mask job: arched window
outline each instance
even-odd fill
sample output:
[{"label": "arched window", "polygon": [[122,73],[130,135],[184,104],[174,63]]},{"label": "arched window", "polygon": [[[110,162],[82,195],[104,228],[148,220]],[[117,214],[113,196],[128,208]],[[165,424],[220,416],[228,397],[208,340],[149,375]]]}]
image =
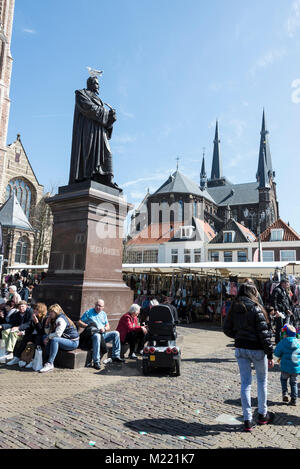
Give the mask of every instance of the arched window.
[{"label": "arched window", "polygon": [[198,206],[197,201],[194,201],[193,205],[194,211],[193,209],[194,214],[193,212],[194,217],[197,217],[198,213],[198,209],[197,211]]},{"label": "arched window", "polygon": [[24,212],[29,219],[30,213],[30,208],[31,204],[32,196],[31,190],[29,186],[24,180],[20,179],[14,179],[16,180],[11,180],[8,184],[6,190],[6,200],[8,200],[11,196],[13,192],[14,191],[21,206]]},{"label": "arched window", "polygon": [[181,199],[178,203],[178,220],[179,222],[184,221],[184,204],[182,200]]},{"label": "arched window", "polygon": [[27,262],[29,251],[30,243],[28,239],[29,238],[23,237],[21,238],[20,238],[16,245],[15,262],[18,263],[26,264]]}]

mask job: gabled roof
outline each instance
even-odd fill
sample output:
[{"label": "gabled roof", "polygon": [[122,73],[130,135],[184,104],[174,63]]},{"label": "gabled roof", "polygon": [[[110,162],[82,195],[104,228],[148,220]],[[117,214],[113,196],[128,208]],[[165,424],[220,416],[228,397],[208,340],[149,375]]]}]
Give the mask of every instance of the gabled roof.
[{"label": "gabled roof", "polygon": [[[201,219],[193,217],[194,223],[195,223],[197,232],[200,233],[201,240],[206,242],[210,242],[216,235],[216,234],[212,227],[208,223]],[[203,234],[203,237],[201,237],[201,234]]]},{"label": "gabled roof", "polygon": [[236,224],[244,235],[248,241],[253,242],[257,240],[256,235],[248,228],[236,221],[235,222]]},{"label": "gabled roof", "polygon": [[225,231],[235,231],[237,235],[236,238],[237,239],[233,242],[242,242],[249,243],[254,242],[256,241],[256,237],[254,233],[243,225],[239,223],[233,219],[229,219],[222,229],[215,237],[210,243],[211,244],[223,244],[223,233]]},{"label": "gabled roof", "polygon": [[0,209],[0,222],[3,227],[9,227],[18,228],[23,230],[34,231],[34,230],[24,212],[14,192],[13,192],[12,196],[8,199]]},{"label": "gabled roof", "polygon": [[[128,247],[133,246],[160,244],[173,241],[182,241],[178,236],[180,227],[184,226],[184,222],[178,222],[170,223],[164,222],[166,223],[153,223],[142,230],[139,234],[126,243]],[[193,217],[193,225],[195,228],[195,233],[193,237],[190,241],[200,240],[206,242],[208,242],[215,237],[215,232],[208,223],[200,219]]]},{"label": "gabled roof", "polygon": [[25,149],[23,143],[22,144],[20,133],[19,135],[18,133],[17,138],[15,141],[8,145],[8,147],[14,147],[19,142],[24,153],[26,159],[28,163],[33,175],[35,179],[37,184],[42,187],[43,187],[39,182],[28,157]]},{"label": "gabled roof", "polygon": [[258,182],[253,183],[237,184],[233,184],[229,183],[223,186],[208,187],[208,191],[211,196],[217,205],[221,206],[225,206],[229,205],[231,207],[236,205],[257,204],[259,203],[259,199]]},{"label": "gabled roof", "polygon": [[261,234],[261,241],[267,242],[270,241],[271,235],[271,230],[276,229],[283,229],[284,231],[283,241],[300,241],[300,236],[297,232],[281,219],[278,219]]},{"label": "gabled roof", "polygon": [[205,198],[210,201],[214,203],[213,199],[206,189],[202,190],[199,187],[196,183],[187,177],[182,174],[179,170],[175,171],[168,179],[153,195],[174,193],[181,194],[188,194],[197,195]]},{"label": "gabled roof", "polygon": [[166,222],[167,223],[152,223],[141,230],[141,232],[132,239],[127,242],[127,246],[139,245],[156,244],[161,244],[170,241],[181,226],[183,226],[183,222],[175,222],[171,224]]}]

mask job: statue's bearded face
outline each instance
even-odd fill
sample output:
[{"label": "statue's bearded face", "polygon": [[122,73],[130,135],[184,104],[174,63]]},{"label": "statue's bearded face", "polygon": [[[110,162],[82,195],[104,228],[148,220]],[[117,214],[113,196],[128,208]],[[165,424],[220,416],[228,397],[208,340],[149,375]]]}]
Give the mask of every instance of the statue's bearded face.
[{"label": "statue's bearded face", "polygon": [[88,89],[93,92],[98,93],[99,89],[99,83],[97,78],[95,77],[88,79],[87,84]]}]

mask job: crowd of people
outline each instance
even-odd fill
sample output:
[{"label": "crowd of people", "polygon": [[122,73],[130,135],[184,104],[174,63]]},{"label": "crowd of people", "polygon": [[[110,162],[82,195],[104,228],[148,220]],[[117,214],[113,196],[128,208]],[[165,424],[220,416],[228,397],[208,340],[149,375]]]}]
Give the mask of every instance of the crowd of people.
[{"label": "crowd of people", "polygon": [[7,274],[4,278],[4,281],[1,285],[0,305],[1,304],[5,303],[7,298],[11,299],[17,304],[19,301],[23,300],[30,303],[34,289],[45,277],[47,273],[43,272],[38,274],[34,274],[25,269],[12,275]]},{"label": "crowd of people", "polygon": [[[103,299],[98,299],[92,307],[84,313],[76,324],[66,315],[59,304],[53,304],[49,308],[43,303],[31,304],[22,298],[16,285],[9,285],[7,291],[3,292],[0,307],[0,331],[3,348],[0,361],[8,366],[16,365],[29,368],[33,368],[34,354],[37,349],[43,349],[43,362],[38,371],[45,373],[54,369],[54,362],[59,350],[71,351],[80,348],[93,351],[90,365],[99,371],[101,364],[101,359],[107,351],[107,343],[112,343],[111,361],[121,363],[125,361],[122,351],[125,344],[129,346],[129,359],[135,359],[141,354],[148,337],[148,329],[147,325],[149,313],[152,307],[162,303],[172,304],[172,298],[164,297],[160,300],[147,298],[141,305],[134,303],[120,319],[115,331],[111,331]],[[294,312],[293,300],[288,281],[283,278],[273,291],[269,304],[265,305],[253,281],[249,278],[241,286],[224,319],[223,329],[226,335],[235,340],[235,355],[239,367],[241,383],[241,398],[244,420],[244,431],[251,432],[255,426],[251,405],[252,363],[256,371],[258,400],[258,424],[263,425],[272,423],[275,414],[268,411],[267,400],[268,370],[274,367],[274,357],[279,358],[281,371],[282,401],[297,406],[298,392],[297,378],[300,371],[299,319]],[[291,400],[288,396],[288,383],[290,381]],[[273,344],[273,336],[275,340],[275,350]]]},{"label": "crowd of people", "polygon": [[[49,308],[43,303],[30,304],[26,301],[21,299],[14,286],[10,286],[0,305],[0,337],[3,345],[0,363],[4,363],[8,366],[18,365],[21,367],[32,368],[36,349],[43,349],[43,365],[38,371],[45,373],[54,369],[54,362],[59,350],[71,351],[80,347],[92,351],[92,361],[90,365],[99,370],[101,366],[100,361],[102,357],[107,351],[106,344],[112,342],[112,354],[111,361],[121,363],[126,360],[121,356],[122,345],[129,344],[129,359],[136,359],[141,353],[148,336],[147,319],[145,315],[138,320],[141,309],[139,305],[133,304],[126,313],[122,315],[115,331],[111,331],[107,316],[104,310],[105,304],[103,299],[98,299],[93,307],[84,313],[76,324],[66,315],[59,304],[53,304]],[[160,302],[154,299],[149,305],[149,309]],[[31,355],[28,351],[28,346],[31,346]],[[148,309],[144,309],[144,313],[147,313]]]},{"label": "crowd of people", "polygon": [[[268,411],[267,400],[268,370],[274,367],[274,356],[278,358],[280,363],[282,395],[283,402],[295,406],[297,405],[298,391],[297,379],[300,372],[300,353],[299,332],[295,326],[298,320],[293,313],[293,302],[290,294],[289,283],[283,278],[273,292],[269,306],[265,307],[253,281],[249,278],[240,288],[236,300],[232,303],[224,322],[224,333],[235,341],[235,355],[239,367],[241,384],[241,399],[244,421],[244,428],[245,432],[251,432],[255,427],[251,405],[252,363],[256,372],[258,408],[258,425],[264,425],[272,423],[274,419],[274,413]],[[290,380],[291,400],[288,396],[288,381]],[[273,335],[275,335],[275,351],[273,345]]]}]

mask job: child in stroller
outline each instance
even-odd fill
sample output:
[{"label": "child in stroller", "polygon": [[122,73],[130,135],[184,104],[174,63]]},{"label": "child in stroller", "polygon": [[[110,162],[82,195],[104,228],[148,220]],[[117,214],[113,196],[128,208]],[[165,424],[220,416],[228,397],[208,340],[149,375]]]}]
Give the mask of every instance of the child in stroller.
[{"label": "child in stroller", "polygon": [[178,322],[178,317],[176,308],[169,304],[165,304],[152,307],[149,313],[148,330],[148,344],[143,348],[142,362],[144,375],[148,374],[152,368],[167,368],[178,376],[180,375],[181,361],[181,352],[180,348],[176,346],[176,336],[177,338],[176,325]]}]

